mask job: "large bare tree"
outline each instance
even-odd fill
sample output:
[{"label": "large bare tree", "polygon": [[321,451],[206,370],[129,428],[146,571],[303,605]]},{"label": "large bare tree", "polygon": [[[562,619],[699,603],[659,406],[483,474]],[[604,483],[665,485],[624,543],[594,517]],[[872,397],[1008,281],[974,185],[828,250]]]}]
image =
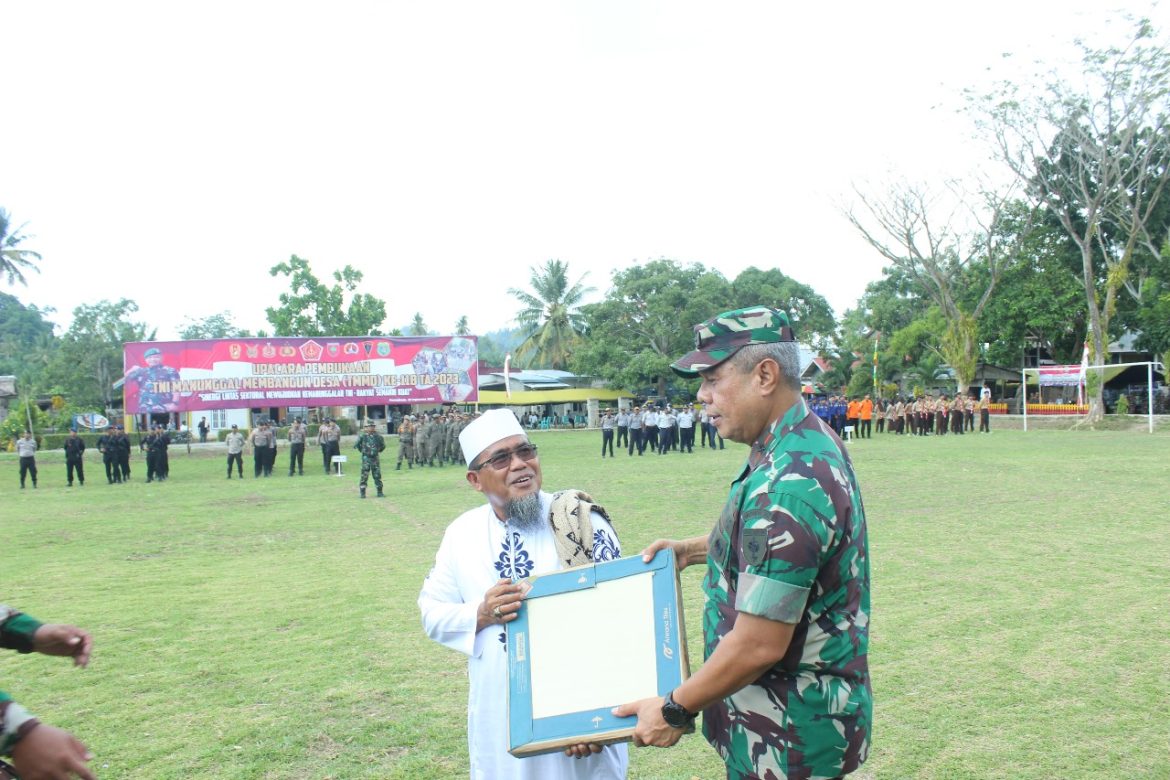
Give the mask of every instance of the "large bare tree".
[{"label": "large bare tree", "polygon": [[[1080,252],[1082,284],[1088,313],[1090,362],[1104,363],[1119,295],[1124,291],[1141,301],[1145,273],[1140,265],[1141,256],[1155,258],[1166,235],[1158,235],[1152,217],[1164,195],[1170,176],[1170,51],[1147,20],[1141,20],[1125,46],[1096,49],[1080,43],[1083,69],[1075,84],[1054,75],[1040,81],[1044,88],[1028,90],[1008,81],[976,103],[999,155],[1037,203],[1053,214]],[[1090,380],[1089,424],[1099,421],[1104,414],[1103,383]]]},{"label": "large bare tree", "polygon": [[[967,194],[955,182],[939,187],[902,181],[890,185],[885,195],[874,195],[854,186],[861,207],[844,210],[847,218],[871,247],[921,286],[944,316],[946,329],[939,335],[938,351],[954,371],[958,393],[965,393],[975,374],[978,358],[978,321],[1006,267],[1017,258],[1016,248],[1026,235],[1028,229],[1008,231],[1000,229],[1010,201],[1017,194],[1011,186],[998,194],[985,187],[978,195]],[[987,273],[975,275],[968,272],[974,262],[982,262]],[[971,283],[983,286],[973,294],[960,288]],[[964,307],[962,300],[976,300],[973,306]]]}]

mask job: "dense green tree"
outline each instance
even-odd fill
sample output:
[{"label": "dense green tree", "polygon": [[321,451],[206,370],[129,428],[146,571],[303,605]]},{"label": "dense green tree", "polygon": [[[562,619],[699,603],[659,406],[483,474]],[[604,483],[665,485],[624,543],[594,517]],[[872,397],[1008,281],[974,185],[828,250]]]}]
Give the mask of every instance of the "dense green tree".
[{"label": "dense green tree", "polygon": [[339,336],[382,335],[379,329],[386,318],[385,302],[373,295],[355,292],[363,278],[363,273],[348,265],[332,274],[335,283],[329,287],[312,273],[308,261],[293,255],[288,262],[275,265],[270,270],[270,275],[288,277],[291,291],[279,295],[279,306],[266,308],[267,319],[274,329],[273,336]]},{"label": "dense green tree", "polygon": [[46,313],[51,313],[52,309],[41,310],[34,306],[25,306],[16,297],[0,292],[0,375],[12,375],[20,377],[39,362],[43,365],[43,356],[55,350],[54,325],[44,318]]},{"label": "dense green tree", "polygon": [[523,341],[523,337],[519,331],[514,329],[502,329],[480,336],[478,340],[478,348],[479,358],[489,366],[500,367],[504,365],[506,356],[510,353]]},{"label": "dense green tree", "polygon": [[471,335],[471,332],[467,316],[463,314],[457,321],[455,327],[455,335],[464,336]]},{"label": "dense green tree", "polygon": [[777,268],[762,270],[749,266],[731,282],[731,298],[726,309],[740,308],[756,305],[765,305],[785,311],[800,342],[818,350],[826,347],[831,343],[836,333],[836,323],[834,314],[826,299],[808,286],[788,277]]},{"label": "dense green tree", "polygon": [[155,339],[155,330],[131,319],[138,310],[136,303],[125,298],[115,302],[105,300],[76,307],[73,312],[73,322],[61,338],[60,345],[50,369],[50,375],[55,385],[60,387],[70,404],[80,408],[98,408],[104,412],[111,408],[113,399],[121,393],[112,386],[123,377],[123,345],[128,342],[150,341]]},{"label": "dense green tree", "polygon": [[233,322],[230,310],[198,318],[188,317],[179,331],[179,339],[186,340],[216,339],[249,337],[253,335],[247,330],[239,327]]},{"label": "dense green tree", "polygon": [[15,439],[20,438],[26,430],[32,430],[35,436],[46,424],[48,417],[40,408],[33,397],[18,386],[19,399],[10,406],[9,413],[3,422],[0,422],[0,450],[6,451],[10,447],[14,446]]},{"label": "dense green tree", "polygon": [[577,282],[570,284],[568,263],[554,259],[546,262],[543,266],[530,268],[531,292],[510,287],[508,291],[525,306],[515,317],[526,339],[517,348],[513,356],[519,366],[561,369],[567,369],[574,350],[581,344],[581,337],[586,328],[586,320],[579,308],[584,297],[595,289],[583,285],[584,274]]},{"label": "dense green tree", "polygon": [[[1002,160],[1043,207],[1055,217],[1080,252],[1080,283],[1087,312],[1091,361],[1105,360],[1119,297],[1132,281],[1141,248],[1154,261],[1165,235],[1158,235],[1154,219],[1170,178],[1170,51],[1147,20],[1140,20],[1125,46],[1094,49],[1082,44],[1082,73],[1074,83],[1052,78],[1039,80],[1037,89],[1029,90],[1008,82],[978,103]],[[1089,423],[1102,419],[1105,412],[1102,384],[1090,383]]]},{"label": "dense green tree", "polygon": [[[992,364],[1008,367],[1020,366],[1025,349],[1040,347],[1059,363],[1080,362],[1086,331],[1086,311],[1082,303],[1082,292],[1079,280],[1079,254],[1075,246],[1052,216],[1045,212],[1020,247],[1019,262],[1005,271],[979,323],[979,343],[988,345],[982,357]],[[982,269],[975,267],[973,273],[981,273]]]},{"label": "dense green tree", "polygon": [[[1170,273],[1162,276],[1157,295],[1148,295],[1135,316],[1136,326],[1140,331],[1139,346],[1152,352],[1159,357],[1165,366],[1170,367]],[[1161,258],[1164,265],[1170,265],[1170,239],[1162,245]]]},{"label": "dense green tree", "polygon": [[669,369],[670,363],[694,347],[693,326],[732,306],[732,287],[722,275],[697,263],[683,266],[672,260],[660,259],[614,273],[611,288],[602,302],[581,307],[588,322],[588,338],[573,362],[580,372],[605,378],[613,385],[633,390],[654,385],[658,396],[666,395],[668,381],[678,380]]},{"label": "dense green tree", "polygon": [[29,237],[22,233],[24,226],[16,227],[11,223],[9,212],[0,208],[0,275],[5,276],[10,286],[16,283],[26,284],[24,271],[38,271],[35,263],[41,261],[41,254],[19,246]]}]

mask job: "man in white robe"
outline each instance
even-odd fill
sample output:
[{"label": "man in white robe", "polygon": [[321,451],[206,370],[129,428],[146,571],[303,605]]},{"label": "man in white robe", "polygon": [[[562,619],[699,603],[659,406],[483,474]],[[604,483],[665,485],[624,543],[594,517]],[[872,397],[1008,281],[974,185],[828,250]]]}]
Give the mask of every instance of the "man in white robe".
[{"label": "man in white robe", "polygon": [[[577,748],[579,758],[557,753],[518,759],[508,753],[506,624],[516,618],[522,596],[517,582],[531,575],[562,568],[549,518],[552,496],[541,491],[541,473],[536,451],[510,410],[492,410],[467,426],[458,437],[468,466],[467,481],[488,499],[488,504],[465,512],[449,526],[418,599],[425,631],[432,639],[468,655],[470,686],[468,712],[470,775],[473,780],[570,780],[626,778],[629,756],[625,744],[602,748],[597,754]],[[608,520],[594,510],[592,560],[602,561],[620,557],[619,541]]]}]

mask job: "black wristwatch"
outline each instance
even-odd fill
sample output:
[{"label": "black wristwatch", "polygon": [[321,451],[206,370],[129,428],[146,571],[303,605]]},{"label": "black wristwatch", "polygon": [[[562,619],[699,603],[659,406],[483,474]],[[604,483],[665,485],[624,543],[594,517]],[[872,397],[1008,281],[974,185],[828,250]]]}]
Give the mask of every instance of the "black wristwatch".
[{"label": "black wristwatch", "polygon": [[683,707],[673,700],[673,692],[666,695],[661,711],[663,718],[667,724],[673,728],[680,729],[689,727],[693,722],[696,715],[689,712]]}]

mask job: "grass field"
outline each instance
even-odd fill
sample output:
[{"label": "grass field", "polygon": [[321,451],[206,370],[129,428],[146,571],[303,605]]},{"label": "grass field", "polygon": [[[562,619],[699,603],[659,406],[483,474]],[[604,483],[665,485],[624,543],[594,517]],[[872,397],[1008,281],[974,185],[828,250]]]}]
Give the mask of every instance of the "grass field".
[{"label": "grass field", "polygon": [[[92,459],[86,487],[66,488],[62,455],[42,453],[40,489],[17,490],[16,457],[1,455],[0,599],[44,619],[78,623],[96,635],[95,657],[86,671],[43,656],[0,655],[0,686],[44,719],[74,731],[91,747],[102,778],[466,778],[464,658],[423,636],[415,600],[447,522],[480,500],[454,467],[385,473],[389,499],[357,501],[356,476],[325,477],[316,457],[309,477],[288,478],[283,448],[274,478],[226,482],[220,452],[173,453],[171,481],[148,485],[136,452],[134,483],[110,487]],[[874,750],[858,778],[1070,779],[1075,778],[1170,778],[1170,433],[997,430],[992,435],[915,439],[885,436],[852,445],[870,526],[874,605],[871,662],[876,698]],[[657,536],[688,536],[708,532],[746,449],[600,460],[598,432],[536,432],[547,488],[582,487],[610,509],[628,555]],[[722,778],[721,764],[698,735],[669,750],[631,749],[632,778]],[[699,566],[683,573],[692,662],[701,663]]]}]

